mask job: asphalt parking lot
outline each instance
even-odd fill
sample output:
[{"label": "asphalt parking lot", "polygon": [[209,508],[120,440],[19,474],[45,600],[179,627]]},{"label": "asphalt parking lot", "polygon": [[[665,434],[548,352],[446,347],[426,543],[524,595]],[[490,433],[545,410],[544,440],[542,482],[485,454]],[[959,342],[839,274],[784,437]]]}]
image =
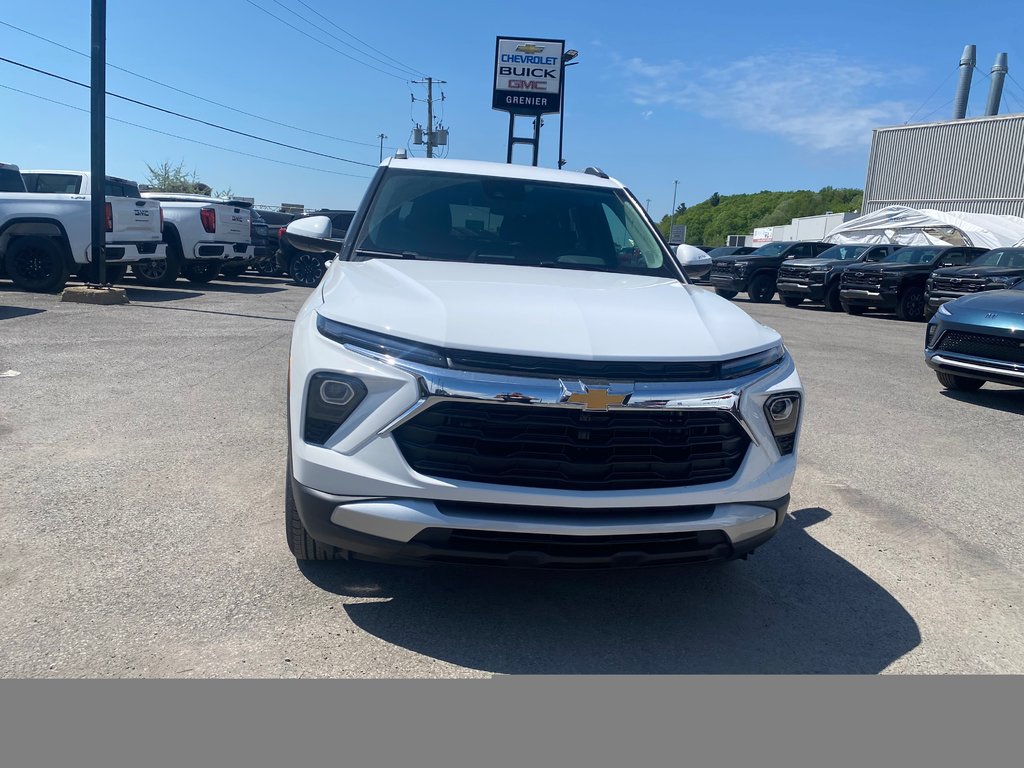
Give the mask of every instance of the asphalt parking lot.
[{"label": "asphalt parking lot", "polygon": [[0,677],[480,677],[494,674],[613,673],[1019,673],[1024,671],[1024,491],[1024,391],[989,385],[976,394],[944,393],[922,359],[923,326],[880,316],[851,317],[815,309],[739,303],[786,337],[807,387],[808,407],[790,517],[777,537],[747,561],[687,570],[574,574],[488,572],[339,563],[296,565],[285,544],[282,520],[286,368],[292,317],[309,291],[280,279],[246,276],[199,287],[182,281],[172,290],[129,286],[130,305],[105,308],[62,303],[57,296],[25,294],[0,281],[0,375],[0,416]]}]

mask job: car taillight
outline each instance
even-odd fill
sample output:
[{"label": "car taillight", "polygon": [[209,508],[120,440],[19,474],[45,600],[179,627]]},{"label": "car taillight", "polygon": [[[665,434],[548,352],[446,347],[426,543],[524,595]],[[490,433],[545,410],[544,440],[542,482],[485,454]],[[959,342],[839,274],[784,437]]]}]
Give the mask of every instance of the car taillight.
[{"label": "car taillight", "polygon": [[159,210],[160,210],[160,228],[161,234],[164,230],[164,212],[162,206],[161,206]]},{"label": "car taillight", "polygon": [[105,202],[105,232],[113,232],[113,223],[112,202]]},{"label": "car taillight", "polygon": [[286,227],[280,227],[278,231],[278,239],[281,240],[284,236],[285,230],[286,232]]},{"label": "car taillight", "polygon": [[205,207],[200,212],[202,225],[205,231],[209,233],[214,233],[216,230],[216,212],[214,208],[210,207]]}]

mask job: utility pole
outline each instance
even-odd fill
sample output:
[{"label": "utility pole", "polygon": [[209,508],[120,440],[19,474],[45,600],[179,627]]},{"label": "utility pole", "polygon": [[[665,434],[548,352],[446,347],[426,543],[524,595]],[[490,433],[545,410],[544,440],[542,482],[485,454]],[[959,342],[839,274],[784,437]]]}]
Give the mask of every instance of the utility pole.
[{"label": "utility pole", "polygon": [[106,50],[106,0],[92,0],[91,11],[91,171],[92,180],[91,201],[91,250],[94,267],[92,272],[97,286],[106,284],[105,253],[105,84]]},{"label": "utility pole", "polygon": [[649,210],[650,202],[651,202],[650,198],[647,198],[646,201],[645,205],[645,209],[649,214]]},{"label": "utility pole", "polygon": [[382,133],[377,136],[380,140],[380,163],[383,159],[383,143],[386,138],[389,138],[384,134]]},{"label": "utility pole", "polygon": [[670,227],[669,238],[671,239],[672,228],[674,225],[676,213],[676,197],[678,185],[678,180],[674,180],[674,188],[672,208],[672,212],[670,222]]},{"label": "utility pole", "polygon": [[[425,141],[414,141],[414,143],[426,143],[426,156],[429,158],[433,157],[433,150],[435,146],[447,144],[447,131],[441,130],[435,130],[433,115],[433,84],[447,84],[442,80],[436,80],[431,77],[427,77],[423,80],[413,82],[414,84],[427,85],[427,124]],[[413,96],[413,101],[418,100]],[[444,97],[442,92],[442,101]]]}]

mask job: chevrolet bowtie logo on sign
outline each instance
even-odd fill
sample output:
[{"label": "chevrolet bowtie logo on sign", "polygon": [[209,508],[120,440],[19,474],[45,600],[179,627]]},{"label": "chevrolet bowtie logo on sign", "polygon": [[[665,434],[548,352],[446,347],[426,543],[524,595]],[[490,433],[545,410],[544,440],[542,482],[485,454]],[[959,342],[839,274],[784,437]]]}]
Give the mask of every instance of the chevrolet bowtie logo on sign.
[{"label": "chevrolet bowtie logo on sign", "polygon": [[524,44],[516,47],[515,51],[521,52],[527,54],[538,54],[544,51],[544,47],[531,44]]},{"label": "chevrolet bowtie logo on sign", "polygon": [[584,405],[584,410],[595,411],[607,411],[610,406],[623,404],[627,396],[626,394],[612,394],[608,388],[585,387],[584,392],[572,393],[567,402]]}]

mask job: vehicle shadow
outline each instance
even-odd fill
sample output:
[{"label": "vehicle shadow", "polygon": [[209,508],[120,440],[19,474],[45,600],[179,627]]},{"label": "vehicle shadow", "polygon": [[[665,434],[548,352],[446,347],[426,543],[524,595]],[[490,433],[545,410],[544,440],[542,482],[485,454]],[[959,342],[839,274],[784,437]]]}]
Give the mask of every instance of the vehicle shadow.
[{"label": "vehicle shadow", "polygon": [[946,390],[941,390],[942,395],[950,399],[969,404],[1019,415],[1024,415],[1024,389],[983,389],[973,392],[965,392]]},{"label": "vehicle shadow", "polygon": [[203,294],[199,292],[178,290],[169,288],[159,288],[139,287],[121,283],[120,287],[124,288],[130,302],[163,302],[189,299],[201,297]]},{"label": "vehicle shadow", "polygon": [[230,282],[216,281],[201,285],[201,290],[205,293],[225,293],[248,294],[256,295],[259,294],[266,294],[284,291],[285,287],[279,286],[249,285],[239,282]]},{"label": "vehicle shadow", "polygon": [[7,320],[25,316],[29,316],[47,311],[43,309],[14,306],[0,305],[0,320]]},{"label": "vehicle shadow", "polygon": [[259,275],[247,273],[241,275],[228,277],[224,276],[218,279],[218,283],[223,283],[227,282],[232,284],[243,283],[243,284],[250,283],[260,285],[277,285],[288,284],[292,282],[290,278],[282,276],[276,277]]},{"label": "vehicle shadow", "polygon": [[918,645],[921,638],[916,622],[894,597],[860,570],[814,540],[805,529],[831,515],[825,509],[811,508],[795,512],[772,541],[748,560],[709,567],[585,573],[517,572],[458,568],[407,568],[367,563],[301,563],[302,573],[316,586],[342,596],[372,599],[342,605],[355,625],[383,640],[426,656],[468,668],[507,674],[642,674],[877,673]]}]

